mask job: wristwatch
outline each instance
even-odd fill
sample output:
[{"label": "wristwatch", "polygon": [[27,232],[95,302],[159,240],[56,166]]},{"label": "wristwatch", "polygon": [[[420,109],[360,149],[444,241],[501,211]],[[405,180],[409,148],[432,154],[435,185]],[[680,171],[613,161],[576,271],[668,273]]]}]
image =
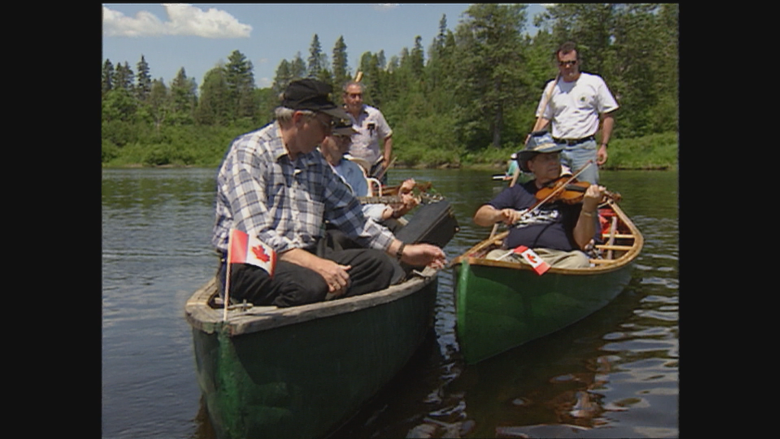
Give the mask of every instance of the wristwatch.
[{"label": "wristwatch", "polygon": [[403,251],[406,245],[405,241],[404,243],[403,241],[397,250],[396,254],[396,258],[400,261],[403,256]]}]

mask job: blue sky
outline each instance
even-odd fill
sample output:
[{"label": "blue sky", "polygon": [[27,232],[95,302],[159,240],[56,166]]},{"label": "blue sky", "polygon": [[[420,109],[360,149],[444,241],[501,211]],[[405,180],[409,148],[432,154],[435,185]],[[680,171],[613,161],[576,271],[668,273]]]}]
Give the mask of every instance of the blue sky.
[{"label": "blue sky", "polygon": [[[347,47],[349,66],[353,75],[362,54],[368,51],[374,53],[384,50],[387,59],[400,54],[404,47],[412,49],[416,35],[421,36],[426,52],[438,32],[439,20],[446,13],[448,30],[454,30],[469,4],[200,4],[139,4],[103,3],[102,61],[109,59],[114,65],[127,62],[134,72],[142,54],[149,65],[152,79],[163,79],[168,86],[182,66],[189,78],[194,78],[200,88],[205,73],[226,60],[234,50],[240,50],[254,66],[254,75],[258,87],[269,87],[279,64],[283,59],[292,60],[298,51],[306,62],[314,34],[318,35],[323,52],[332,60],[332,50],[339,36],[343,36]],[[532,31],[531,19],[545,7],[541,4],[530,4],[527,13],[530,19],[526,29]]]}]

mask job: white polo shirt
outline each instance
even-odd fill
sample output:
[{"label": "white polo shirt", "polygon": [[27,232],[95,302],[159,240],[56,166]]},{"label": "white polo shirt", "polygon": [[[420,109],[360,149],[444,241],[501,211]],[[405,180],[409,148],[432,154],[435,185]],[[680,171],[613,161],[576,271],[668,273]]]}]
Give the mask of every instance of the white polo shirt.
[{"label": "white polo shirt", "polygon": [[[599,124],[599,114],[607,113],[616,110],[619,106],[601,76],[581,72],[579,78],[573,82],[566,82],[561,79],[557,82],[550,81],[546,87],[537,109],[536,116],[545,118],[552,122],[552,129],[551,133],[554,138],[567,139],[579,139],[593,135],[597,132]],[[544,114],[541,114],[545,96],[552,84],[556,84]]]},{"label": "white polo shirt", "polygon": [[373,166],[383,155],[383,140],[388,137],[393,133],[381,112],[377,109],[368,105],[364,105],[362,110],[357,119],[352,114],[348,112],[353,128],[358,132],[352,135],[352,143],[349,152],[350,155],[366,161]]}]

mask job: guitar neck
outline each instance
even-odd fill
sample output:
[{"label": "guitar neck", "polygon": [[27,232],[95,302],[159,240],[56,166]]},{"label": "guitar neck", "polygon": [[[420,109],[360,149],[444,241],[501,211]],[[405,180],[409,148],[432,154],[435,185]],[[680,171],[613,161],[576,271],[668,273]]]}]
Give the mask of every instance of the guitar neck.
[{"label": "guitar neck", "polygon": [[[402,204],[403,202],[401,196],[358,196],[357,198],[361,204]],[[433,202],[441,200],[441,196],[422,193],[419,195],[414,197],[418,203],[422,203],[424,200],[428,202]]]},{"label": "guitar neck", "polygon": [[361,196],[357,198],[361,204],[402,204],[401,196],[375,196],[371,197],[367,196]]}]

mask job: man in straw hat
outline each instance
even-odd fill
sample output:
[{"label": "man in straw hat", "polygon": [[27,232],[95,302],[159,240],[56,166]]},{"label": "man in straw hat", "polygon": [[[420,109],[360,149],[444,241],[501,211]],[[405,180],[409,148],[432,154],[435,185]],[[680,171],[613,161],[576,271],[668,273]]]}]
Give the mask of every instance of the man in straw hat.
[{"label": "man in straw hat", "polygon": [[[236,229],[260,240],[277,254],[277,262],[273,276],[257,266],[241,263],[230,264],[229,298],[238,302],[246,300],[256,305],[274,305],[283,307],[315,302],[330,296],[352,296],[388,287],[394,271],[389,255],[411,265],[443,267],[446,262],[443,250],[430,244],[403,244],[386,229],[365,217],[356,198],[341,182],[316,148],[331,131],[337,120],[349,118],[345,112],[330,100],[331,87],[318,80],[302,79],[289,84],[276,111],[276,120],[262,128],[239,137],[233,141],[219,169],[217,179],[216,222],[213,231],[212,243],[221,257],[219,275],[223,296],[226,283],[226,257],[230,230]],[[329,222],[364,248],[317,254],[318,240],[323,239],[323,222]]]},{"label": "man in straw hat", "polygon": [[495,250],[488,254],[488,258],[519,261],[523,258],[513,253],[508,255],[506,250],[524,246],[533,250],[552,267],[565,268],[580,268],[589,266],[588,256],[582,251],[596,233],[595,221],[596,211],[604,193],[604,187],[590,184],[581,203],[569,204],[561,200],[541,204],[529,211],[531,207],[537,204],[536,192],[561,177],[560,152],[565,146],[556,143],[546,131],[532,133],[524,149],[517,154],[517,161],[523,171],[532,173],[535,178],[525,183],[506,188],[492,200],[478,209],[473,219],[478,226],[492,226],[500,221],[511,227],[502,250]]}]

